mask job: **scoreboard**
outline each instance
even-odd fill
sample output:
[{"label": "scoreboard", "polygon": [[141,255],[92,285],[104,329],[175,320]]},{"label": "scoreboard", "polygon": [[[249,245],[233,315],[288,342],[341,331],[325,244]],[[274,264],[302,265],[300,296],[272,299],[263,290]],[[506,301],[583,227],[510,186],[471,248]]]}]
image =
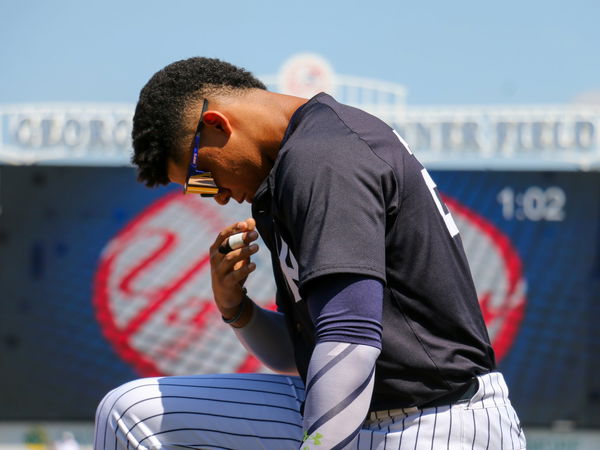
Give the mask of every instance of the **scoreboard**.
[{"label": "scoreboard", "polygon": [[[211,299],[208,247],[221,227],[250,215],[248,205],[217,206],[213,201],[184,195],[172,187],[150,190],[137,183],[132,167],[0,166],[0,373],[0,420],[92,419],[98,402],[109,389],[139,376],[267,370],[238,344],[233,333],[221,321]],[[583,427],[600,427],[600,328],[595,324],[600,314],[600,172],[554,171],[429,170],[455,220],[469,260],[488,331],[520,417],[526,426],[548,426],[556,420],[570,420]],[[274,304],[274,289],[268,252],[263,247],[255,258],[258,268],[246,284],[252,298],[267,308]]]}]

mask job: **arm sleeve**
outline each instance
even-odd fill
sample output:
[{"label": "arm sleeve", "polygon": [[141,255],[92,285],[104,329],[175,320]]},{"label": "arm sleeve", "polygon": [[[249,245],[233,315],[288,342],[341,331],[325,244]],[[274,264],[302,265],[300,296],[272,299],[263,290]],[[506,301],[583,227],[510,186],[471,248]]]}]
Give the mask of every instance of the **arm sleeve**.
[{"label": "arm sleeve", "polygon": [[316,330],[316,342],[333,341],[369,345],[381,350],[383,294],[383,283],[379,280],[360,275],[346,274],[330,275],[316,279],[307,286],[307,302],[310,315]]},{"label": "arm sleeve", "polygon": [[355,439],[367,414],[372,396],[376,361],[381,349],[383,285],[379,280],[357,275],[330,275],[316,280],[307,286],[309,311],[316,327],[317,343],[311,358],[307,377],[306,396],[303,421],[304,437],[302,449],[323,448],[344,448]]},{"label": "arm sleeve", "polygon": [[282,313],[264,309],[253,303],[253,312],[250,321],[243,328],[234,328],[237,337],[244,347],[253,354],[268,367],[278,373],[297,375],[297,371],[294,356],[294,351],[290,336]]},{"label": "arm sleeve", "polygon": [[345,449],[357,436],[368,412],[374,384],[375,363],[380,351],[372,346],[334,342],[321,342],[316,345],[310,362],[306,390],[306,399],[303,419],[304,439],[300,449]]}]

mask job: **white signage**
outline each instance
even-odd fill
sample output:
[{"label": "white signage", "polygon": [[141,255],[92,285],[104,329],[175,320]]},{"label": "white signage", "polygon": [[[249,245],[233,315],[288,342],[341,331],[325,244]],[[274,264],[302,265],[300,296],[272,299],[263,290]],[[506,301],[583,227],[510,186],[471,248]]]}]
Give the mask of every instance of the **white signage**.
[{"label": "white signage", "polygon": [[[333,94],[341,102],[362,108],[376,115],[389,124],[406,140],[419,159],[429,168],[596,170],[600,170],[600,105],[574,105],[423,107],[407,107],[405,100],[405,89],[401,85],[385,81],[335,74],[330,64],[322,57],[312,54],[299,54],[286,61],[278,75],[261,77],[271,90],[307,97],[322,91]],[[53,105],[25,105],[0,107],[0,163],[25,164],[41,163],[48,164],[129,165],[131,153],[131,133],[134,105],[96,104],[57,104]]]},{"label": "white signage", "polygon": [[62,104],[64,105],[27,105],[4,108],[0,107],[0,161],[16,164],[42,163],[69,164],[83,164],[94,163],[116,165],[128,164],[131,153],[131,137],[133,105]]}]

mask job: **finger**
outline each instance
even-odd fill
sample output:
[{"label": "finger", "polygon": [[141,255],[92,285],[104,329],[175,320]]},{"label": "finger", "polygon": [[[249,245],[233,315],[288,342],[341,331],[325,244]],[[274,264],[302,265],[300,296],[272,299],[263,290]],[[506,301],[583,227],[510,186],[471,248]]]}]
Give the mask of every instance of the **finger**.
[{"label": "finger", "polygon": [[245,244],[243,239],[244,233],[237,233],[230,236],[226,239],[223,242],[218,248],[218,252],[222,254],[226,254],[236,249],[243,247]]},{"label": "finger", "polygon": [[233,266],[233,270],[235,271],[238,270],[245,265],[250,263],[250,260],[246,259],[239,261]]},{"label": "finger", "polygon": [[252,262],[243,266],[239,269],[231,272],[227,275],[226,280],[232,283],[236,284],[245,281],[249,274],[253,272],[256,268],[256,264]]},{"label": "finger", "polygon": [[254,241],[258,238],[258,233],[255,231],[246,231],[248,232],[237,233],[230,236],[226,239],[223,242],[218,248],[218,252],[222,254],[226,254],[232,251],[247,245]]},{"label": "finger", "polygon": [[246,231],[248,226],[248,224],[244,221],[238,222],[222,230],[217,236],[217,237],[213,243],[210,248],[211,252],[216,251],[218,247],[222,244],[225,239],[234,234]]},{"label": "finger", "polygon": [[241,261],[250,259],[251,255],[257,252],[260,247],[256,244],[251,244],[251,245],[232,251],[223,256],[221,263],[217,264],[216,271],[224,276],[229,272],[233,270],[236,264]]}]

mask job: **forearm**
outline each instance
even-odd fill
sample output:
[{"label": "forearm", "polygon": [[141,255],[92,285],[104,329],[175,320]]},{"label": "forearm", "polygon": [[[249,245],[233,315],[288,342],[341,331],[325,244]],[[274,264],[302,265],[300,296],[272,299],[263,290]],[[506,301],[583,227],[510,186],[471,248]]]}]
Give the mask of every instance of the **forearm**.
[{"label": "forearm", "polygon": [[293,346],[286,325],[283,314],[277,312],[264,309],[253,303],[250,306],[251,310],[248,322],[242,328],[234,328],[236,335],[245,348],[256,356],[265,365],[276,372],[297,375]]},{"label": "forearm", "polygon": [[337,342],[321,342],[316,346],[310,361],[303,421],[304,439],[300,449],[343,449],[355,439],[368,412],[373,390],[375,365],[380,350],[372,346]]},{"label": "forearm", "polygon": [[307,299],[310,313],[315,324],[317,344],[310,359],[307,381],[307,390],[303,421],[305,440],[300,449],[342,449],[350,445],[356,437],[368,412],[373,390],[376,361],[380,353],[382,328],[381,319],[383,288],[381,281],[354,275],[339,275],[320,278],[309,286]]}]

